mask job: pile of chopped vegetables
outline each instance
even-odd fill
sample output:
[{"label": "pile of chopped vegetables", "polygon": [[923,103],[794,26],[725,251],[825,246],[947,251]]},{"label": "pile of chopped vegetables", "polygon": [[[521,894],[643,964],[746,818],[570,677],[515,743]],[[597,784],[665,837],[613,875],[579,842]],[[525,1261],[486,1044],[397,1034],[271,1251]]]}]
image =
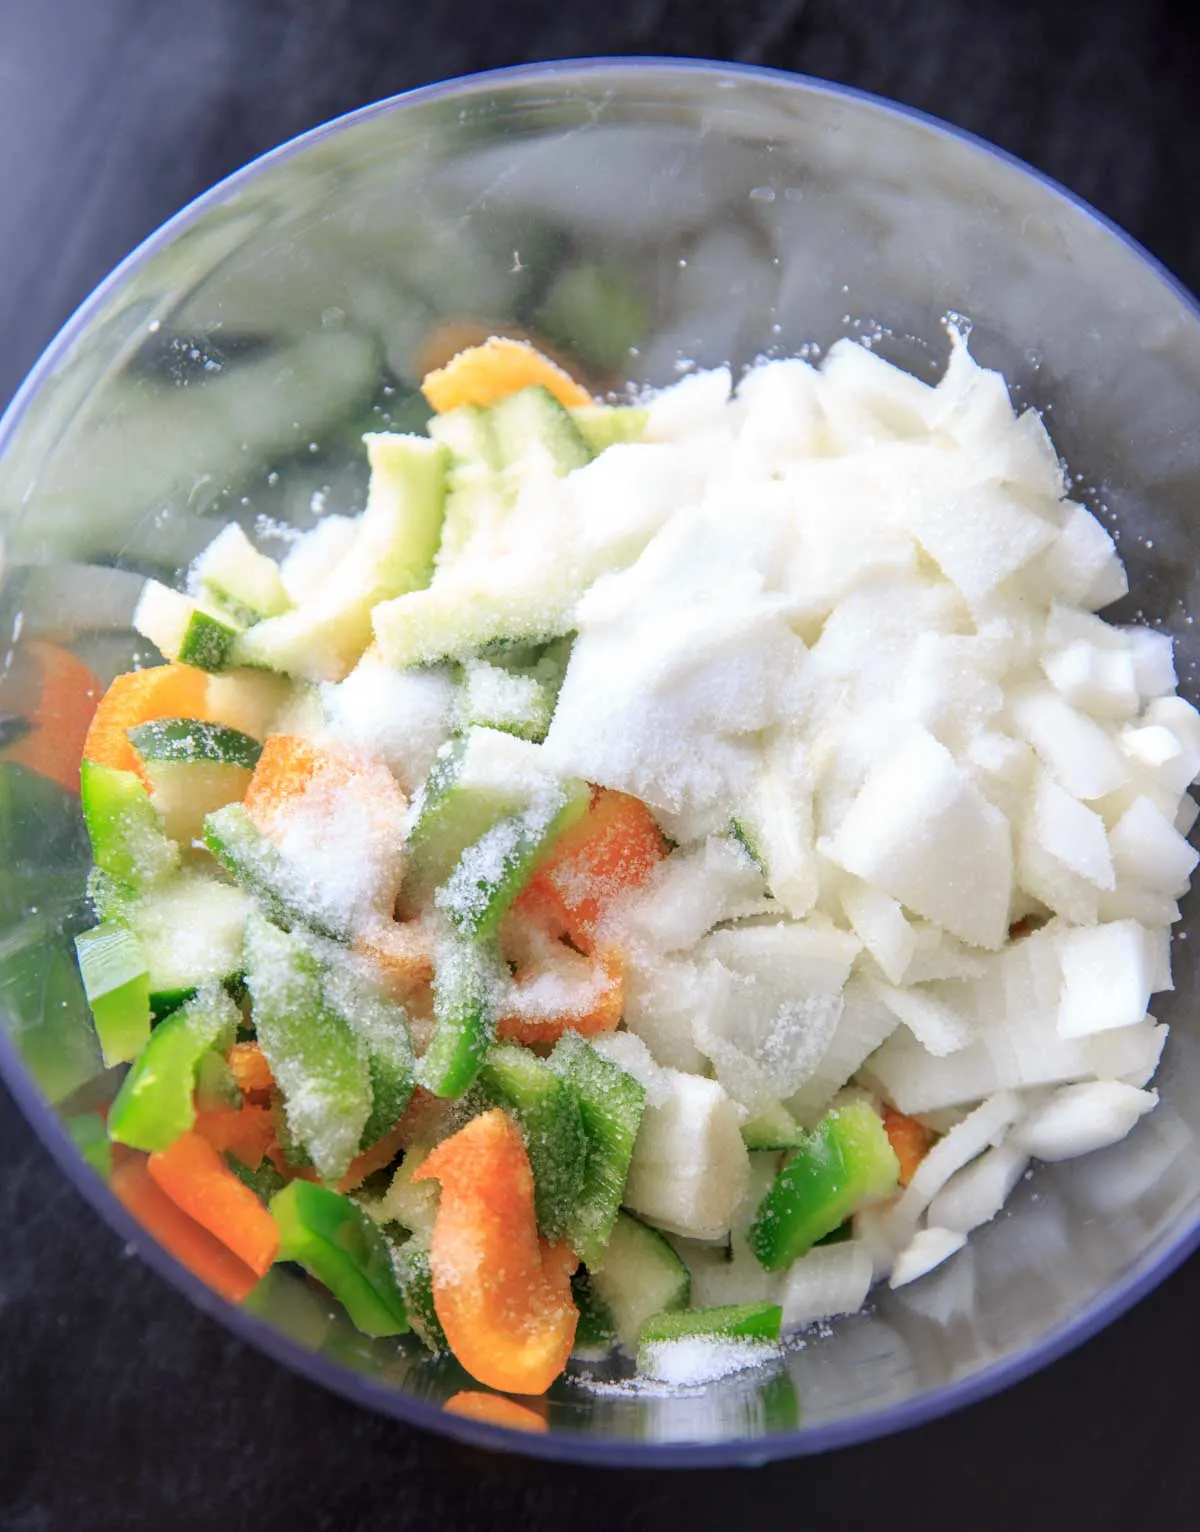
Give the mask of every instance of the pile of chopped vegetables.
[{"label": "pile of chopped vegetables", "polygon": [[1170,639],[1094,615],[1127,588],[1104,525],[1071,499],[1045,428],[955,336],[945,377],[932,387],[844,340],[815,368],[798,359],[691,376],[637,406],[603,406],[525,343],[490,340],[428,376],[429,435],[369,435],[370,497],[359,518],[328,517],[276,563],[231,523],[191,567],[185,591],[147,582],[134,623],[166,661],[114,679],[86,732],[81,781],[98,924],[78,938],[79,962],[107,1066],[129,1066],[106,1118],[115,1194],[177,1258],[234,1303],[279,1261],[301,1266],[369,1337],[414,1334],[491,1389],[536,1396],[577,1359],[624,1349],[650,1378],[695,1384],[775,1355],[784,1331],[862,1307],[874,1282],[918,1279],[997,1214],[1033,1159],[1064,1159],[1120,1140],[1147,1110],[1166,1030],[1147,1013],[1152,992],[1170,988],[1170,928],[1194,867],[1188,787],[1200,769],[1200,715],[1177,695]]}]

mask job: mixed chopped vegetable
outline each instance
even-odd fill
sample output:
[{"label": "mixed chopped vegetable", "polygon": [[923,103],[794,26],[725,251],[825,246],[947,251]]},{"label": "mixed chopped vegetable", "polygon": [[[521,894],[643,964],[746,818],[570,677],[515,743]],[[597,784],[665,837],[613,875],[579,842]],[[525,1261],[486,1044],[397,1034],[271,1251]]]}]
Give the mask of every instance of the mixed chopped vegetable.
[{"label": "mixed chopped vegetable", "polygon": [[[1033,1158],[1060,1159],[1118,1141],[1158,1099],[1149,1086],[1166,1036],[1147,1008],[1170,981],[1170,928],[1196,863],[1188,787],[1200,769],[1200,715],[1176,694],[1170,639],[1093,615],[1126,590],[1123,569],[1104,525],[1072,500],[1045,429],[955,337],[945,377],[932,387],[844,340],[817,370],[799,360],[694,375],[636,407],[603,405],[527,343],[490,338],[428,374],[429,435],[369,435],[370,497],[359,519],[305,534],[279,564],[230,524],[193,565],[184,591],[147,581],[134,621],[165,662],[118,676],[76,731],[96,922],[76,943],[105,1065],[129,1067],[105,1117],[76,1115],[70,1131],[128,1209],[184,1264],[233,1303],[245,1299],[277,1261],[302,1267],[368,1337],[412,1336],[492,1390],[537,1396],[577,1359],[623,1349],[650,1378],[690,1385],[775,1356],[788,1329],[861,1308],[874,1282],[916,1280],[998,1213]],[[545,1428],[536,1408],[463,1389],[446,1408],[530,1431]],[[62,778],[36,730],[12,758]],[[78,662],[41,646],[50,680]]]}]

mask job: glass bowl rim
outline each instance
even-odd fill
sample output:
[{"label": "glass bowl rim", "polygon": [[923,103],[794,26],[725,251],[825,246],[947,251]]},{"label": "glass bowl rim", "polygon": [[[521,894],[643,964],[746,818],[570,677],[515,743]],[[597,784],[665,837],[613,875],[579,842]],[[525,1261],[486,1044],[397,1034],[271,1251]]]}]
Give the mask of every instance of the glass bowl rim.
[{"label": "glass bowl rim", "polygon": [[[272,1360],[362,1407],[477,1447],[596,1467],[665,1468],[749,1466],[851,1446],[927,1423],[989,1397],[1032,1375],[1091,1338],[1168,1278],[1200,1245],[1200,1214],[1179,1229],[1157,1254],[1148,1255],[1076,1314],[1049,1330],[1038,1342],[964,1377],[919,1395],[811,1428],[724,1441],[650,1442],[589,1437],[586,1433],[525,1433],[457,1416],[392,1386],[385,1386],[294,1342],[266,1323],[219,1297],[148,1235],[82,1159],[52,1107],[44,1100],[6,1030],[0,1027],[0,1075],[27,1121],[74,1187],[153,1269],[205,1313]],[[789,71],[713,60],[643,55],[557,59],[468,74],[409,89],[330,119],[258,156],[196,197],[137,245],[85,299],[51,340],[0,417],[1,456],[35,397],[112,294],[189,226],[271,168],[336,134],[392,112],[501,86],[569,77],[654,72],[708,79],[746,80],[844,101],[922,126],[999,162],[1040,185],[1122,244],[1200,320],[1200,302],[1179,278],[1115,222],[1047,174],[977,135],[918,109],[861,89]]]}]

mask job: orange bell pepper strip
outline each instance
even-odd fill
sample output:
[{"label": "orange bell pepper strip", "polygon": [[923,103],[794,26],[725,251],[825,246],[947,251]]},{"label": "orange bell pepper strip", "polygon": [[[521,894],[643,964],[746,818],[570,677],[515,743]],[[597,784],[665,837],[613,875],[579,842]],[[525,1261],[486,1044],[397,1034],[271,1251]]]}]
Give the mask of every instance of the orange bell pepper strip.
[{"label": "orange bell pepper strip", "polygon": [[883,1108],[883,1126],[900,1165],[899,1182],[901,1187],[907,1186],[920,1163],[934,1143],[936,1136],[933,1131],[914,1119],[885,1104]]},{"label": "orange bell pepper strip", "polygon": [[372,926],[353,942],[353,950],[372,964],[382,985],[393,998],[403,1001],[408,999],[413,990],[429,982],[434,973],[434,937],[430,928],[420,919],[400,922],[388,921]]},{"label": "orange bell pepper strip", "polygon": [[649,809],[637,798],[613,790],[598,789],[587,814],[559,836],[548,858],[543,861],[515,904],[517,909],[557,924],[583,952],[591,952],[602,917],[615,897],[646,882],[669,848]]},{"label": "orange bell pepper strip", "polygon": [[261,1103],[245,1102],[240,1107],[198,1112],[192,1129],[220,1154],[229,1153],[249,1169],[256,1170],[275,1145],[275,1126],[269,1107]]},{"label": "orange bell pepper strip", "polygon": [[583,407],[594,403],[588,392],[563,369],[526,342],[501,336],[492,336],[481,344],[459,352],[442,367],[425,375],[421,387],[426,399],[436,412],[443,413],[467,405],[490,406],[509,395],[531,386],[543,386],[565,407]]},{"label": "orange bell pepper strip", "polygon": [[196,1131],[182,1133],[166,1150],[152,1154],[146,1165],[154,1182],[181,1210],[216,1237],[259,1277],[267,1273],[279,1250],[279,1235],[276,1223],[255,1194],[227,1167],[214,1147]]},{"label": "orange bell pepper strip", "polygon": [[[549,1012],[533,1003],[499,1019],[496,1033],[500,1040],[516,1042],[529,1046],[540,1044],[553,1045],[569,1029],[590,1037],[615,1030],[622,1018],[624,1002],[624,962],[616,949],[607,949],[597,955],[592,966],[599,983],[591,989],[586,1005],[577,1009],[564,1008]],[[519,1007],[522,990],[532,997],[539,977],[536,971],[519,972],[515,978],[514,985]]]},{"label": "orange bell pepper strip", "polygon": [[91,720],[82,748],[82,758],[116,769],[135,772],[145,785],[149,786],[140,758],[127,738],[127,730],[149,720],[174,717],[208,720],[206,676],[202,671],[184,665],[168,664],[118,675],[103,696]]},{"label": "orange bell pepper strip", "polygon": [[237,1086],[244,1097],[261,1098],[264,1105],[275,1083],[269,1064],[258,1043],[248,1041],[234,1043],[226,1056]]},{"label": "orange bell pepper strip", "polygon": [[570,372],[570,358],[563,355],[546,339],[518,324],[467,318],[456,318],[436,321],[417,345],[412,358],[412,373],[422,378],[447,366],[459,353],[482,346],[490,339],[499,338],[522,342],[532,347],[565,371]]},{"label": "orange bell pepper strip", "polygon": [[345,1194],[355,1189],[372,1174],[388,1165],[396,1156],[403,1146],[406,1133],[402,1118],[375,1143],[352,1160],[345,1174],[336,1187],[339,1192]]},{"label": "orange bell pepper strip", "polygon": [[129,1155],[115,1161],[110,1182],[111,1189],[128,1211],[152,1237],[205,1284],[232,1303],[240,1303],[258,1283],[258,1275],[219,1240],[184,1212],[156,1183],[149,1173],[145,1157]]},{"label": "orange bell pepper strip", "polygon": [[79,765],[83,747],[103,687],[90,668],[68,650],[43,640],[28,640],[17,651],[21,659],[30,661],[34,676],[33,694],[23,712],[29,730],[0,752],[0,758],[18,764],[59,784],[70,792],[78,793],[80,785]]},{"label": "orange bell pepper strip", "polygon": [[276,816],[305,793],[319,776],[331,778],[334,785],[349,778],[354,773],[350,763],[332,752],[324,750],[301,736],[284,734],[272,734],[267,738],[245,794],[244,807],[258,828],[268,834]]},{"label": "orange bell pepper strip", "polygon": [[543,1434],[549,1429],[546,1420],[533,1409],[502,1395],[472,1390],[461,1390],[452,1396],[443,1407],[445,1412],[464,1418],[515,1430]]},{"label": "orange bell pepper strip", "polygon": [[404,1114],[396,1126],[397,1139],[401,1147],[409,1150],[415,1145],[425,1146],[445,1136],[457,1106],[456,1102],[436,1097],[419,1085],[415,1089]]},{"label": "orange bell pepper strip", "polygon": [[313,793],[323,800],[353,787],[364,803],[370,804],[382,826],[400,822],[408,802],[390,771],[380,762],[321,747],[298,735],[274,734],[267,737],[243,799],[244,808],[256,827],[267,836],[279,835],[293,812],[302,809]]},{"label": "orange bell pepper strip", "polygon": [[453,1353],[465,1370],[488,1387],[521,1394],[542,1394],[564,1369],[573,1344],[579,1314],[571,1295],[570,1277],[579,1260],[571,1250],[539,1239],[535,1220],[533,1175],[521,1133],[511,1118],[497,1108],[479,1115],[434,1148],[413,1174],[413,1183],[432,1178],[441,1182],[441,1192],[429,1250],[434,1307]]}]

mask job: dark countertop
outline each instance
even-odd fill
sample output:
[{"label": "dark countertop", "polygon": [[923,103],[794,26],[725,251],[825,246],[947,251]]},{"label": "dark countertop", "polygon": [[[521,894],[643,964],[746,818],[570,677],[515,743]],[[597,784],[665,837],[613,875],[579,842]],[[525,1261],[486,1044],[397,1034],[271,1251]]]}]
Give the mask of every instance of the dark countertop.
[{"label": "dark countertop", "polygon": [[[900,1438],[756,1472],[656,1475],[572,1469],[473,1453],[368,1415],[292,1376],[225,1334],[135,1260],[72,1190],[5,1096],[0,1113],[0,1525],[5,1531],[315,1527],[636,1529],[780,1524],[986,1529],[1179,1528],[1196,1525],[1195,1380],[1200,1363],[1200,1265],[1195,1260],[1100,1338],[1004,1396]],[[0,0],[0,269],[4,319],[0,398],[3,403],[69,312],[132,245],[214,180],[294,133],[369,100],[455,73],[541,58],[604,53],[676,53],[770,64],[848,82],[919,106],[993,140],[1058,178],[1126,227],[1194,289],[1200,282],[1200,14],[1190,0],[1059,0],[741,0],[609,0],[594,17],[536,0],[448,8],[353,0]]]}]

